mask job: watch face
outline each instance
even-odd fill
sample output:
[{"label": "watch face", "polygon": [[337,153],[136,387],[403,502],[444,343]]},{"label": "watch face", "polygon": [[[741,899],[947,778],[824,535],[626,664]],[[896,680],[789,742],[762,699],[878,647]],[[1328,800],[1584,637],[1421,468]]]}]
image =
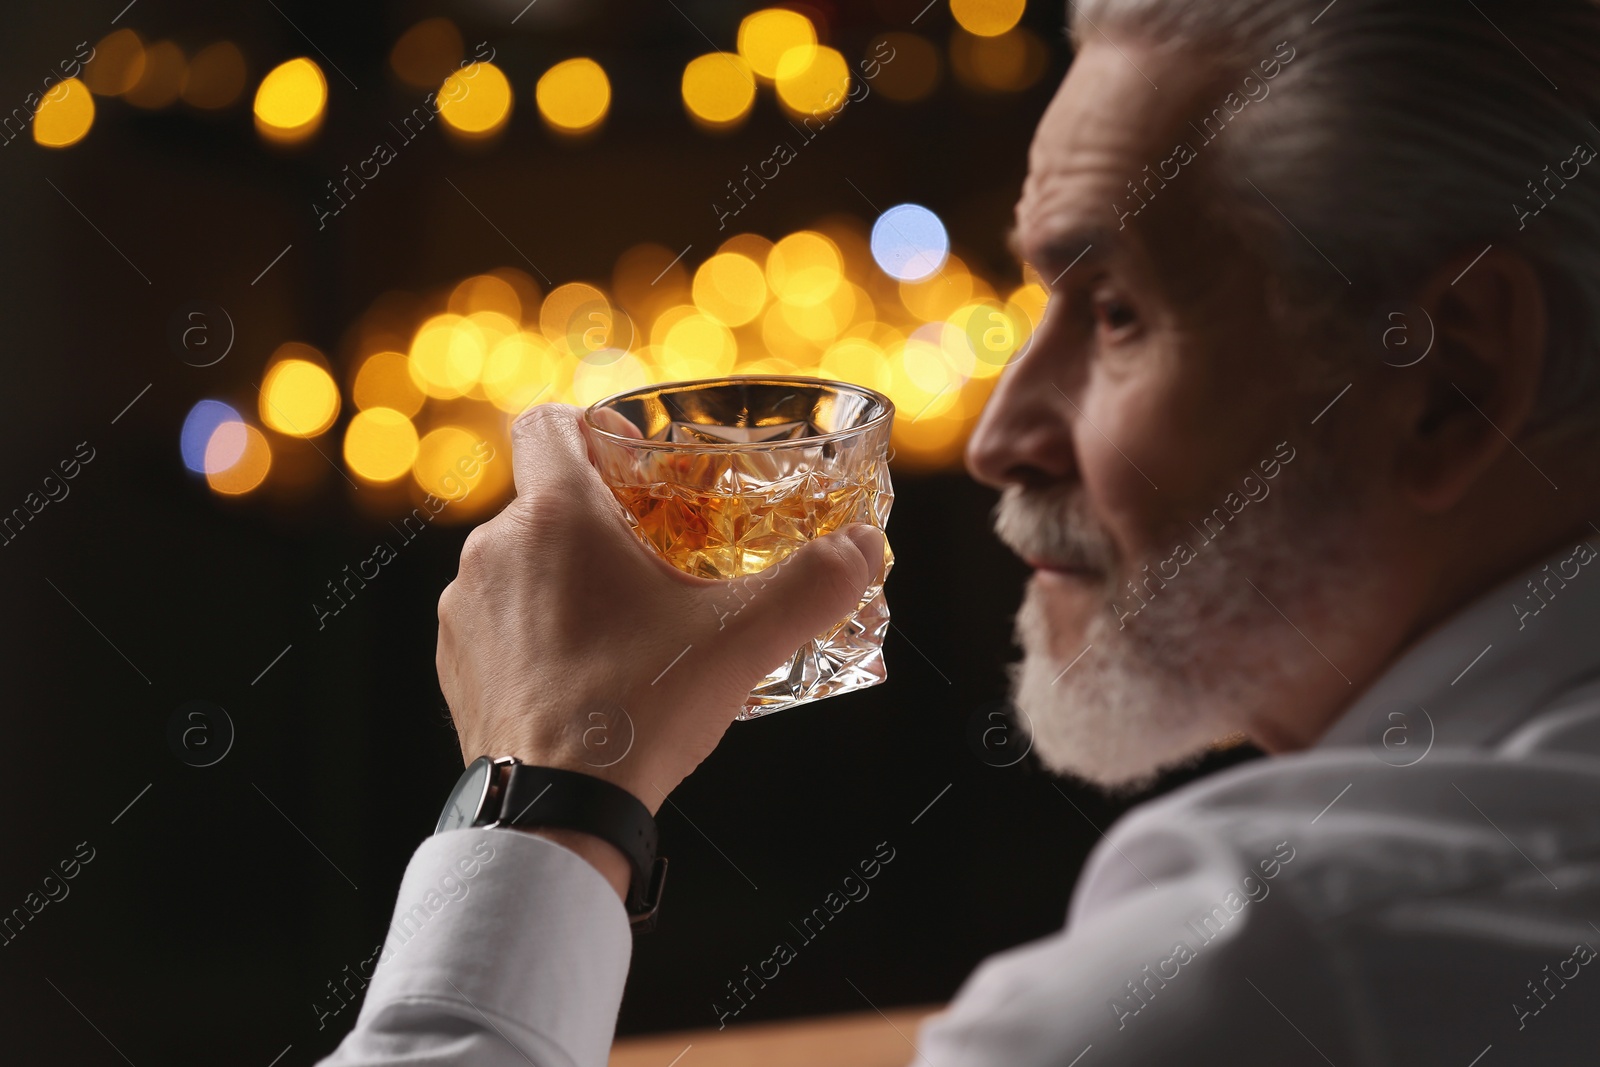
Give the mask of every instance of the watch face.
[{"label": "watch face", "polygon": [[489,757],[479,757],[470,764],[458,780],[447,801],[436,827],[435,833],[470,827],[480,810],[488,788],[493,762]]}]

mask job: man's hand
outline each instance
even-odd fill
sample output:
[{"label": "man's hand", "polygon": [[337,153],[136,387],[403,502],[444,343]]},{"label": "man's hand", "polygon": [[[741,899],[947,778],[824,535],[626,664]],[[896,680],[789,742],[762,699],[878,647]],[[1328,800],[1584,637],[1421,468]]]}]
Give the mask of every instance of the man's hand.
[{"label": "man's hand", "polygon": [[457,727],[464,758],[511,755],[530,763],[594,774],[631,791],[654,814],[669,792],[711,752],[757,682],[805,643],[849,615],[883,567],[884,536],[871,526],[851,526],[809,543],[782,562],[730,618],[734,583],[703,580],[675,569],[640,542],[590,460],[580,408],[545,403],[521,415],[513,427],[514,500],[496,517],[472,531],[464,544],[458,576],[440,595],[437,663],[440,681]]}]

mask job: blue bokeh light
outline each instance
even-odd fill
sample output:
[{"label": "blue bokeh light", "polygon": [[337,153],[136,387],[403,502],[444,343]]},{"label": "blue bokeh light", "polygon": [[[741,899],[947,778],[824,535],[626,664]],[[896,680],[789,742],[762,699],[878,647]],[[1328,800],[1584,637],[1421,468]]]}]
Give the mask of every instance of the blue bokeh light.
[{"label": "blue bokeh light", "polygon": [[907,203],[895,206],[884,212],[874,225],[871,236],[871,251],[876,262],[884,272],[901,281],[915,282],[929,277],[942,267],[949,253],[949,238],[944,224],[931,210],[916,204]]},{"label": "blue bokeh light", "polygon": [[[206,399],[197,402],[186,416],[180,434],[180,451],[185,467],[198,474],[214,473],[229,468],[240,456],[221,454],[234,450],[230,439],[228,447],[211,456],[211,471],[207,465],[207,452],[213,436],[220,427],[230,423],[242,424],[242,419],[235,409],[223,402]],[[242,452],[245,439],[244,434],[238,434],[238,452]]]}]

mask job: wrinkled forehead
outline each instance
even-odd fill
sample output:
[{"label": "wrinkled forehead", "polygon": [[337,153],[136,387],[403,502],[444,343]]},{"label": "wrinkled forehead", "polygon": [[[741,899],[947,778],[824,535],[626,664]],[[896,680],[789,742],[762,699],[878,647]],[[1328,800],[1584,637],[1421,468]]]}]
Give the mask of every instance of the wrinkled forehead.
[{"label": "wrinkled forehead", "polygon": [[[1225,74],[1192,53],[1157,49],[1140,43],[1091,36],[1077,56],[1040,122],[1029,150],[1029,170],[1016,211],[1018,248],[1045,273],[1044,255],[1060,245],[1083,247],[1075,235],[1085,233],[1114,236],[1118,251],[1132,256],[1167,242],[1163,224],[1192,211],[1207,193],[1196,172],[1204,167],[1205,139],[1193,123],[1228,91]],[[1179,144],[1190,144],[1194,159],[1184,166],[1171,162]],[[1159,177],[1163,169],[1169,177],[1177,165],[1181,173],[1171,181]]]}]

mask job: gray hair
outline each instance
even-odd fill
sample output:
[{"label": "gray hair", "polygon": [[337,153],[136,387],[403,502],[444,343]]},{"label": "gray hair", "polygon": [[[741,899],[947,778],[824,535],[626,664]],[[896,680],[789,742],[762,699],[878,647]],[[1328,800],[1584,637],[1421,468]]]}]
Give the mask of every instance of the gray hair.
[{"label": "gray hair", "polygon": [[1281,278],[1282,298],[1347,339],[1362,335],[1380,302],[1407,300],[1444,262],[1495,246],[1518,251],[1536,268],[1544,286],[1550,321],[1543,382],[1529,430],[1592,430],[1600,421],[1600,160],[1564,180],[1556,172],[1581,142],[1600,150],[1600,130],[1588,120],[1600,112],[1600,8],[1593,0],[1340,0],[1326,6],[1312,0],[1083,0],[1069,5],[1073,41],[1081,46],[1101,34],[1194,53],[1242,78],[1286,40],[1296,53],[1271,86],[1273,100],[1245,110],[1211,152],[1214,178],[1228,186],[1227,206],[1266,243],[1259,250]]}]

